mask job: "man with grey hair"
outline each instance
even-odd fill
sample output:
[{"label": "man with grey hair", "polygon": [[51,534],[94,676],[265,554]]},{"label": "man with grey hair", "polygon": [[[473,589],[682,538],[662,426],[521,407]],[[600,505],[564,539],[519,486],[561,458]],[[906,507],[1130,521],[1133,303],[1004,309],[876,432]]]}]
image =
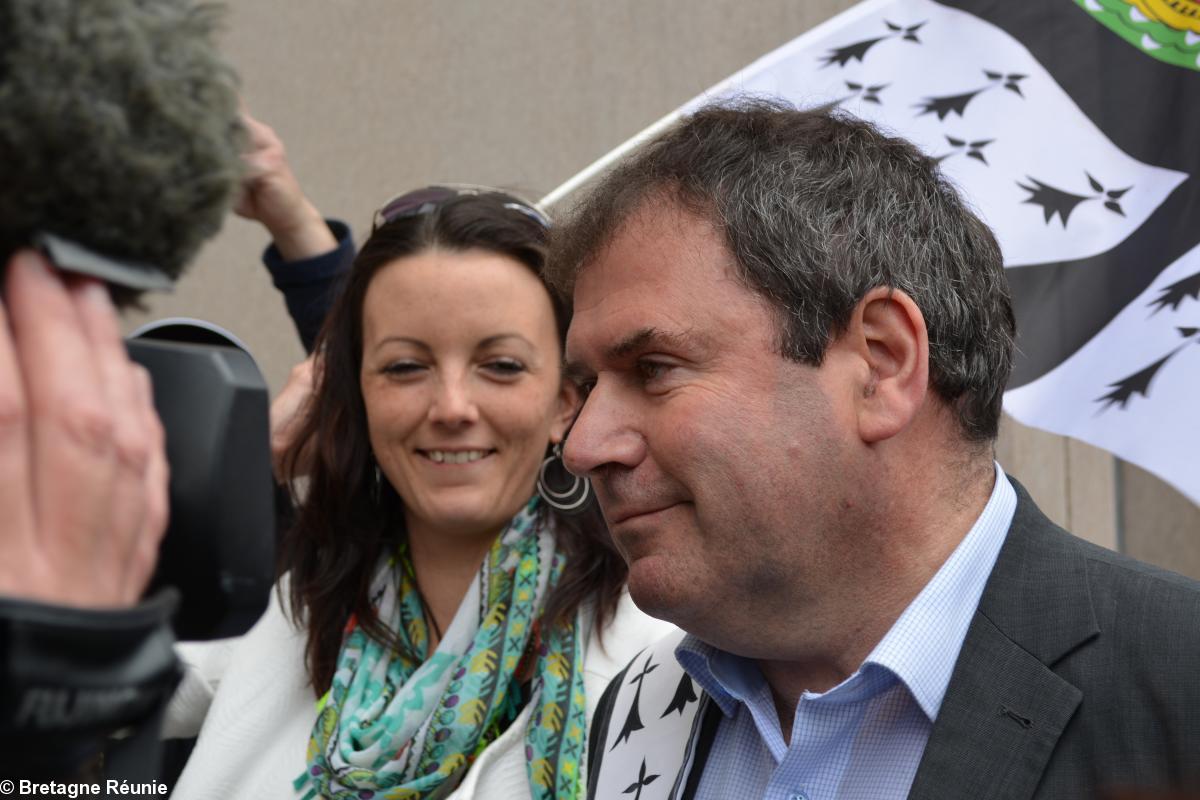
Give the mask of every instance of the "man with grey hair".
[{"label": "man with grey hair", "polygon": [[575,298],[566,359],[588,396],[564,448],[569,469],[592,479],[616,544],[630,565],[629,589],[641,609],[679,625],[683,632],[638,656],[603,697],[592,729],[589,788],[592,797],[803,798],[1091,797],[1108,786],[1200,786],[1200,585],[1078,540],[1050,523],[994,460],[994,442],[1013,353],[1014,321],[999,250],[991,233],[918,149],[845,114],[750,101],[702,109],[648,143],[604,178],[556,231],[552,252],[559,288]]}]

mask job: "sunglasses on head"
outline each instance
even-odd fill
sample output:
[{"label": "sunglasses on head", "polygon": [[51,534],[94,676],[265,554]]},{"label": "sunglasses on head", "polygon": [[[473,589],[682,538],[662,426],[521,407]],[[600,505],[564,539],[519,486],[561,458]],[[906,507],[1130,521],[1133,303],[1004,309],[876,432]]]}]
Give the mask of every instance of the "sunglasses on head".
[{"label": "sunglasses on head", "polygon": [[432,213],[446,203],[458,197],[495,194],[504,198],[503,207],[523,214],[531,218],[545,228],[550,228],[549,219],[533,205],[500,190],[484,186],[464,184],[444,184],[422,188],[395,196],[374,213],[373,230],[397,220],[421,216]]}]

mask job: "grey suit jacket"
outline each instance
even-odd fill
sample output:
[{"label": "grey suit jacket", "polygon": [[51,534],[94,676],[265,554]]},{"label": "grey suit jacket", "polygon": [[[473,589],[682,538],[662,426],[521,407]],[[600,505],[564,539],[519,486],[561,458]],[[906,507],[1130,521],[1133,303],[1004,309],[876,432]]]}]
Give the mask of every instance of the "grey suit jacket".
[{"label": "grey suit jacket", "polygon": [[1073,537],[1049,521],[1015,480],[1018,501],[1014,520],[974,616],[909,795],[912,800],[972,799],[1095,798],[1101,789],[1115,786],[1200,788],[1200,583],[1145,565]]},{"label": "grey suit jacket", "polygon": [[[1046,519],[1020,484],[1013,480],[1018,499],[1014,518],[970,626],[910,792],[910,800],[1091,800],[1110,787],[1200,789],[1200,583],[1135,561],[1072,536]],[[683,800],[694,796],[722,714],[703,695],[689,750],[693,754],[675,786]],[[593,787],[612,732],[608,725],[623,671],[600,700],[592,727],[589,760]]]}]

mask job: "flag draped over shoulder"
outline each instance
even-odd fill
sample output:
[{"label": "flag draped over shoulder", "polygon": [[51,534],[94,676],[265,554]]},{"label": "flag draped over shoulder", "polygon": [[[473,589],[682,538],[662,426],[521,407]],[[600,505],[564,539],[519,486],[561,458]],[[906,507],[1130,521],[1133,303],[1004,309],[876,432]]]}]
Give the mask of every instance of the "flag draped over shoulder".
[{"label": "flag draped over shoulder", "polygon": [[1004,407],[1023,423],[1085,440],[1152,471],[1200,504],[1200,0],[1059,0],[1033,3],[1008,0],[867,0],[783,46],[683,106],[679,114],[726,95],[747,94],[783,97],[802,108],[831,102],[917,144],[935,159],[998,236],[1012,288],[1018,323],[1018,355]]}]

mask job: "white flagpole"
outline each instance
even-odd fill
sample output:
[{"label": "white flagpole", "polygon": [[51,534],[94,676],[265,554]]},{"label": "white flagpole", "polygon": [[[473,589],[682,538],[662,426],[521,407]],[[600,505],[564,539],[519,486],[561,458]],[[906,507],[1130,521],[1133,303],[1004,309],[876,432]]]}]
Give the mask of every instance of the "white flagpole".
[{"label": "white flagpole", "polygon": [[653,137],[672,124],[681,116],[682,107],[671,112],[607,153],[543,197],[537,204],[538,209],[544,212],[596,176],[645,141]]},{"label": "white flagpole", "polygon": [[[699,97],[718,97],[740,83],[747,75],[751,75],[769,66],[772,62],[788,53],[793,49],[854,21],[894,1],[890,0],[865,0],[818,25],[789,42],[779,47],[703,92]],[[680,118],[686,109],[692,108],[697,100],[693,99],[663,117],[592,163],[545,196],[536,205],[543,213],[596,176],[639,145],[656,135]]]}]

